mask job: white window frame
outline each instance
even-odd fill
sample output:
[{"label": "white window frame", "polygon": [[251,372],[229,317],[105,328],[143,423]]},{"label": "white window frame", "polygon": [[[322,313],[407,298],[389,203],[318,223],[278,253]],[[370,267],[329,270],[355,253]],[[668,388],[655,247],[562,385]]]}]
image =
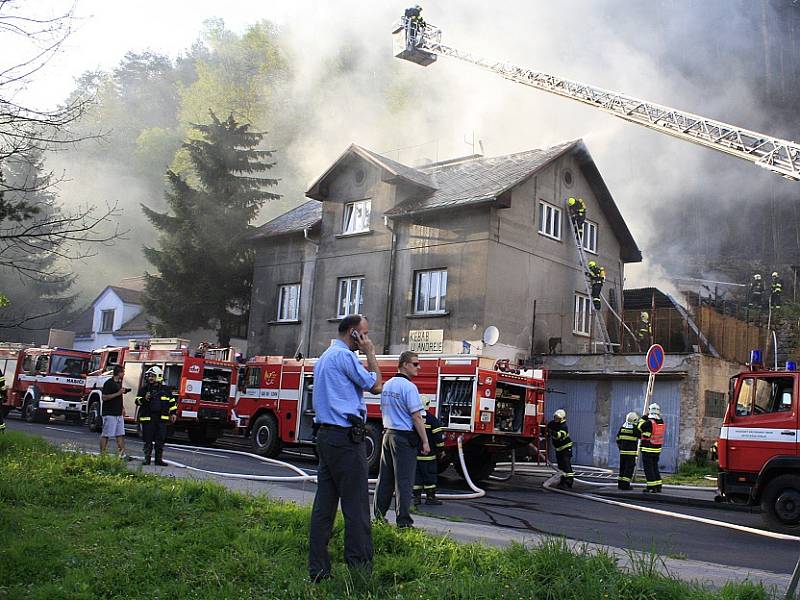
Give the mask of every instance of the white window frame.
[{"label": "white window frame", "polygon": [[[113,332],[114,328],[115,309],[109,309],[105,310],[102,310],[100,315],[101,319],[99,333],[108,333]],[[110,316],[110,327],[106,328],[105,326],[106,316]]]},{"label": "white window frame", "polygon": [[598,224],[592,221],[586,220],[583,225],[581,236],[581,243],[584,250],[593,254],[597,255]]},{"label": "white window frame", "polygon": [[432,270],[417,271],[415,274],[414,314],[440,314],[446,312],[447,278],[447,269],[436,269]]},{"label": "white window frame", "polygon": [[575,292],[573,334],[587,337],[591,335],[591,299],[587,295]]},{"label": "white window frame", "polygon": [[351,202],[344,204],[342,228],[342,235],[348,235],[370,231],[371,200],[361,200],[359,201]]},{"label": "white window frame", "polygon": [[364,295],[364,290],[365,276],[355,276],[351,277],[339,278],[337,282],[337,317],[342,318],[354,314],[362,314]]},{"label": "white window frame", "polygon": [[299,314],[301,287],[300,283],[284,284],[279,286],[278,291],[278,307],[277,322],[293,322],[299,320]]},{"label": "white window frame", "polygon": [[542,235],[561,242],[562,212],[560,208],[540,199],[539,204],[538,218],[539,217],[538,233]]}]

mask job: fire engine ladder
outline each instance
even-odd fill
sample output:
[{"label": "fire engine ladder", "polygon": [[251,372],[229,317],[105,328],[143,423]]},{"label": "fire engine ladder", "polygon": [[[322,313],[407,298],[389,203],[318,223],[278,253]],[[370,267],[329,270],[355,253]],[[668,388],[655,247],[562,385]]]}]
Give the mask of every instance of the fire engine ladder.
[{"label": "fire engine ladder", "polygon": [[800,146],[796,143],[668,107],[593,86],[573,81],[539,71],[486,59],[441,43],[441,30],[427,23],[420,31],[405,16],[393,28],[395,56],[425,66],[435,62],[437,56],[447,56],[467,62],[497,74],[506,79],[584,103],[607,112],[617,117],[681,139],[744,159],[791,180],[800,180]]},{"label": "fire engine ladder", "polygon": [[570,228],[576,248],[581,268],[587,297],[589,298],[590,309],[594,315],[595,327],[595,334],[603,348],[603,352],[608,353],[612,351],[613,345],[609,336],[601,310],[596,310],[591,299],[591,287],[588,274],[589,272],[584,248],[582,242],[582,234],[578,233],[575,223],[567,206],[566,214],[569,216]]}]

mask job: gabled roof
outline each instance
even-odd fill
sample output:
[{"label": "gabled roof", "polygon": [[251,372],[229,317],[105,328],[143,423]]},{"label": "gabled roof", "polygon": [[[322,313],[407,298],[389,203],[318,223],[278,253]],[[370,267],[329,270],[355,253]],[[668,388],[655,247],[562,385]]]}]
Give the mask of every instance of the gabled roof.
[{"label": "gabled roof", "polygon": [[315,200],[310,200],[297,207],[286,212],[258,227],[249,235],[250,239],[256,239],[267,238],[285,234],[299,232],[312,227],[321,222],[322,214],[322,207],[321,203]]},{"label": "gabled roof", "polygon": [[138,333],[149,333],[148,328],[149,321],[148,315],[143,311],[138,314],[126,322],[118,329],[113,332],[115,336]]},{"label": "gabled roof", "polygon": [[92,303],[93,304],[109,289],[115,292],[122,302],[128,304],[134,304],[141,305],[143,293],[141,290],[137,290],[115,286],[107,286],[95,299]]},{"label": "gabled roof", "polygon": [[344,162],[350,160],[356,156],[376,166],[389,175],[384,180],[388,182],[403,181],[427,191],[432,191],[436,189],[436,185],[430,176],[420,170],[409,167],[386,157],[373,152],[355,144],[351,144],[317,180],[310,186],[305,195],[310,198],[321,201],[327,199],[327,193],[325,189],[325,184],[330,175]]}]

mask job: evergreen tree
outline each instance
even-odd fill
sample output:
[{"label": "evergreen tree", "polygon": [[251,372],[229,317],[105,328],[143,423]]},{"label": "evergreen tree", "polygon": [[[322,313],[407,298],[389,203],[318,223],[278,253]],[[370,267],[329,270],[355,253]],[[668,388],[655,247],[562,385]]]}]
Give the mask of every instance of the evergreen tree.
[{"label": "evergreen tree", "polygon": [[219,344],[226,346],[237,323],[247,318],[255,254],[246,238],[252,221],[266,201],[281,197],[265,189],[277,185],[277,180],[254,176],[272,168],[275,164],[267,161],[273,152],[257,149],[265,134],[250,131],[250,125],[237,123],[231,114],[223,123],[210,110],[211,124],[191,126],[200,137],[182,144],[190,158],[191,172],[186,178],[168,170],[167,212],[157,212],[143,205],[144,213],[159,232],[159,248],[144,247],[145,256],[159,273],[147,275],[144,299],[144,307],[158,321],[154,328],[158,335],[174,335],[200,328],[216,328]]}]

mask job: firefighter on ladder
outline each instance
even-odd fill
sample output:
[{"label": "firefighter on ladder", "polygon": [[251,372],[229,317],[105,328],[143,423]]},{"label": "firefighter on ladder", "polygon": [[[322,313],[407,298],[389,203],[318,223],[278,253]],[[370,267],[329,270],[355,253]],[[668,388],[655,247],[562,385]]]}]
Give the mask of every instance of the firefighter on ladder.
[{"label": "firefighter on ladder", "polygon": [[629,412],[626,417],[616,436],[616,443],[619,449],[620,454],[618,484],[619,490],[630,490],[636,464],[636,460],[638,452],[638,446],[641,433],[638,428],[639,417],[636,412]]},{"label": "firefighter on ladder", "polygon": [[573,486],[574,476],[571,463],[572,449],[573,443],[570,437],[566,421],[567,419],[565,410],[559,409],[553,413],[553,419],[547,424],[547,433],[551,440],[555,451],[558,467],[562,472],[561,478],[558,486],[571,488]]},{"label": "firefighter on ladder", "polygon": [[168,423],[174,423],[176,419],[177,407],[177,402],[172,393],[172,389],[163,383],[163,373],[160,367],[154,366],[145,371],[145,385],[140,388],[135,402],[138,407],[138,419],[141,425],[144,444],[144,465],[150,465],[153,451],[155,446],[155,465],[162,466],[168,465],[162,458]]},{"label": "firefighter on ladder", "polygon": [[584,200],[581,198],[569,197],[567,203],[570,217],[574,224],[576,231],[579,235],[582,235],[583,226],[586,218],[586,206]]},{"label": "firefighter on ladder", "polygon": [[662,482],[658,464],[665,437],[665,424],[661,416],[660,406],[656,403],[651,403],[648,408],[648,416],[640,419],[637,426],[641,433],[640,449],[642,454],[642,462],[646,480],[645,492],[658,493],[662,492]]},{"label": "firefighter on ladder", "polygon": [[604,267],[600,266],[594,260],[590,260],[587,265],[588,269],[587,275],[591,285],[591,296],[593,304],[595,310],[601,310],[601,291],[606,277]]},{"label": "firefighter on ladder", "polygon": [[781,297],[783,289],[783,284],[778,272],[773,272],[771,278],[772,278],[771,285],[771,307],[774,309],[781,309]]},{"label": "firefighter on ladder", "polygon": [[427,410],[430,404],[430,398],[426,397],[424,401],[425,408],[424,412],[425,430],[429,446],[431,451],[427,454],[422,454],[421,445],[417,457],[417,461],[415,481],[413,488],[413,504],[416,506],[422,503],[422,492],[425,491],[426,496],[425,505],[442,505],[442,501],[436,498],[438,474],[438,460],[444,451],[444,444],[443,427],[438,418],[433,415]]},{"label": "firefighter on ladder", "polygon": [[750,284],[750,295],[749,306],[760,308],[763,304],[764,285],[761,274],[755,273]]}]

